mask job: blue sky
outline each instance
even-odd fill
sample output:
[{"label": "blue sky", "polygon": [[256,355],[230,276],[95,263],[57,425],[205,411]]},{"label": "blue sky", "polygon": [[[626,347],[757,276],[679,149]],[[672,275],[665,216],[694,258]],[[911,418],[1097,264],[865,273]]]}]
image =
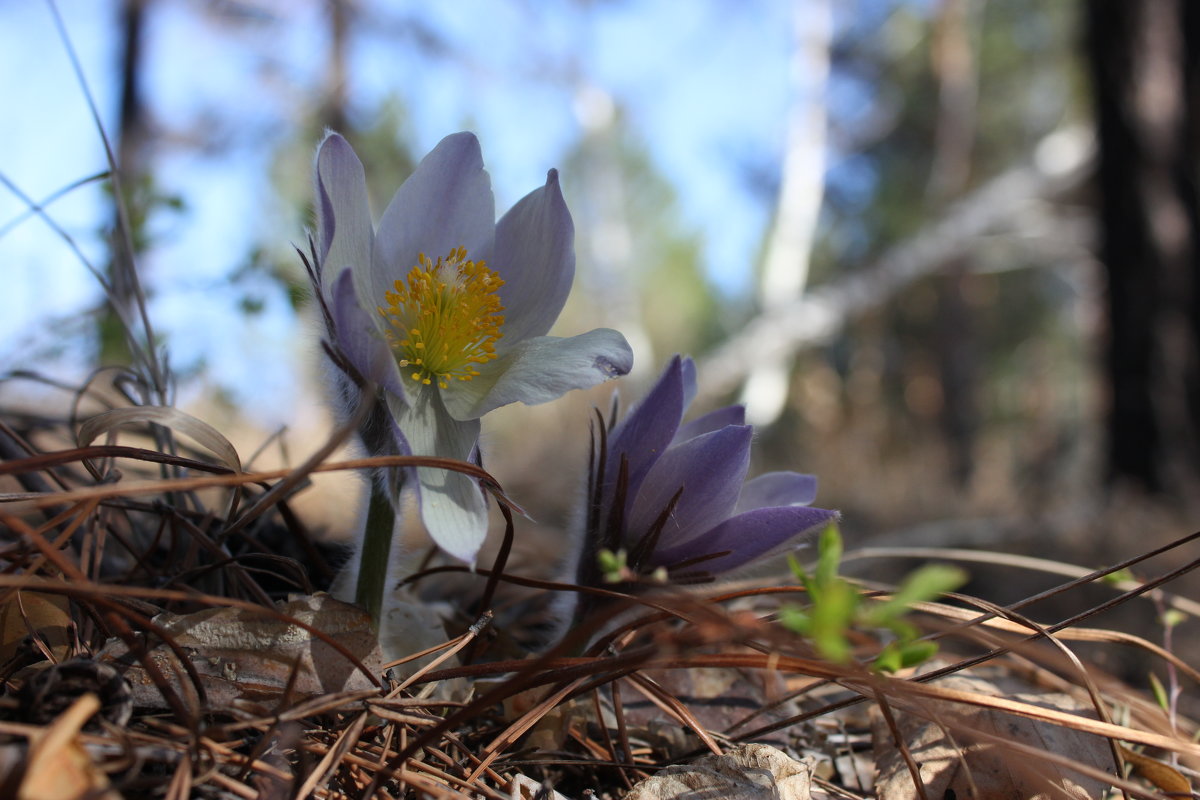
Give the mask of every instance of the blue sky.
[{"label": "blue sky", "polygon": [[[500,210],[511,204],[561,161],[580,131],[569,83],[557,72],[567,66],[619,101],[660,168],[677,187],[686,224],[704,232],[710,277],[731,294],[746,291],[768,209],[747,191],[730,153],[778,155],[783,146],[791,2],[777,0],[732,4],[718,0],[538,4],[525,2],[363,2],[386,21],[414,17],[440,36],[449,51],[433,58],[385,31],[359,30],[354,34],[350,70],[351,102],[361,113],[392,93],[407,103],[417,150],[424,153],[444,135],[469,123],[480,136]],[[262,239],[300,241],[301,231],[282,230],[266,171],[274,147],[295,133],[294,121],[319,84],[325,38],[319,2],[254,2],[268,13],[260,21],[234,26],[215,23],[200,3],[162,0],[152,6],[147,39],[146,92],[154,116],[175,136],[210,127],[229,133],[218,152],[201,153],[173,146],[155,164],[162,187],[183,195],[189,211],[156,221],[157,247],[142,261],[156,324],[168,337],[175,366],[207,365],[206,376],[231,391],[247,413],[265,423],[286,422],[303,353],[291,344],[304,335],[280,293],[270,297],[262,313],[248,318],[235,312],[242,290],[226,286],[227,277]],[[0,69],[9,79],[0,91],[12,115],[0,131],[0,172],[36,199],[105,167],[103,150],[45,3],[0,0]],[[47,226],[30,219],[0,236],[0,263],[9,279],[0,301],[0,369],[43,364],[22,362],[98,299],[96,284]],[[107,125],[115,117],[116,11],[113,0],[62,0],[59,6]],[[74,235],[98,266],[105,254],[93,233],[108,217],[100,191],[94,187],[74,192],[51,207],[55,220]],[[24,211],[24,204],[0,190],[0,227]]]}]

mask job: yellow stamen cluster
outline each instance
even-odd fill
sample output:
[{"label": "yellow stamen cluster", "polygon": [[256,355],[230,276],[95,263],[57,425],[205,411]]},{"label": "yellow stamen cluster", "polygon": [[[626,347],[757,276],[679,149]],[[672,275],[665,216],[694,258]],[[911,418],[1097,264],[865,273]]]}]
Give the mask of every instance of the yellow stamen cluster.
[{"label": "yellow stamen cluster", "polygon": [[505,282],[482,261],[469,261],[465,247],[458,247],[433,263],[423,252],[405,280],[395,280],[394,291],[385,292],[386,307],[377,307],[393,329],[386,335],[399,365],[412,380],[428,385],[435,381],[444,390],[451,380],[469,381],[480,373],[475,366],[496,359],[495,344],[502,336],[503,308],[496,292]]}]

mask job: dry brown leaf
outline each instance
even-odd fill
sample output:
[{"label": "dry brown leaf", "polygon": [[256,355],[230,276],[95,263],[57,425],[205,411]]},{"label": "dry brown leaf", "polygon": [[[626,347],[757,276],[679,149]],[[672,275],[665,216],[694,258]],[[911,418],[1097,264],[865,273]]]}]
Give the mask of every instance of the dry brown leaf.
[{"label": "dry brown leaf", "polygon": [[[1047,761],[1035,760],[973,739],[971,729],[1004,738],[1111,773],[1113,765],[1111,753],[1104,738],[1065,727],[980,707],[968,706],[939,699],[922,698],[913,702],[938,721],[932,722],[914,713],[895,712],[897,726],[905,744],[918,766],[926,797],[1100,798],[1108,785]],[[896,800],[916,800],[920,794],[882,713],[876,713],[873,728],[876,758],[878,796]],[[978,678],[954,676],[936,682],[936,686],[1017,700],[1033,705],[1088,715],[1092,710],[1066,694],[1030,694],[1020,690],[1030,688],[1011,679],[1003,686]]]},{"label": "dry brown leaf", "polygon": [[772,746],[761,744],[743,744],[721,756],[706,756],[689,765],[667,767],[656,775],[640,782],[631,789],[625,800],[698,800],[702,798],[722,798],[726,800],[811,800],[812,765],[792,758]]},{"label": "dry brown leaf", "polygon": [[70,656],[71,644],[71,619],[69,607],[69,598],[65,596],[31,591],[19,591],[13,593],[0,607],[0,664],[9,661],[32,630],[36,632],[48,646],[55,659],[61,662]]},{"label": "dry brown leaf", "polygon": [[[294,669],[298,672],[291,691],[299,697],[373,688],[374,684],[343,655],[299,626],[241,608],[212,608],[186,615],[160,614],[154,619],[190,657],[192,664],[201,677],[210,705],[223,708],[240,699],[258,700],[279,697]],[[292,600],[276,609],[329,635],[359,659],[375,676],[380,674],[384,663],[368,613],[357,607],[321,593]],[[100,660],[121,661],[130,665],[126,673],[137,706],[165,707],[159,690],[120,640],[111,640],[99,654]],[[178,692],[194,697],[190,681],[172,650],[162,643],[148,654]]]},{"label": "dry brown leaf", "polygon": [[1133,766],[1135,773],[1151,783],[1167,794],[1176,794],[1183,797],[1190,797],[1192,793],[1192,787],[1188,780],[1182,773],[1165,763],[1125,747],[1121,746],[1122,757]]},{"label": "dry brown leaf", "polygon": [[49,727],[32,738],[25,772],[17,792],[17,800],[77,800],[86,797],[90,800],[119,800],[120,794],[111,788],[106,775],[98,769],[77,738],[82,726],[99,710],[100,702],[95,694],[84,694],[55,720]]}]

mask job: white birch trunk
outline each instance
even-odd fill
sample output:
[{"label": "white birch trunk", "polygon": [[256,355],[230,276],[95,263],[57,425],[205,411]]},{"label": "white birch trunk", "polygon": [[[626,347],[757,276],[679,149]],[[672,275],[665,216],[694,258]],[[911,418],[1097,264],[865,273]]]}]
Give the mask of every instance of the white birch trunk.
[{"label": "white birch trunk", "polygon": [[[794,40],[790,71],[792,95],[788,118],[787,142],[776,214],[766,251],[758,292],[759,307],[767,314],[789,305],[804,295],[823,193],[825,166],[826,122],[826,92],[829,74],[832,31],[832,9],[830,0],[796,0],[794,8]],[[762,425],[772,423],[782,412],[787,400],[791,357],[787,353],[777,357],[759,358],[750,364],[742,397],[750,423]]]}]

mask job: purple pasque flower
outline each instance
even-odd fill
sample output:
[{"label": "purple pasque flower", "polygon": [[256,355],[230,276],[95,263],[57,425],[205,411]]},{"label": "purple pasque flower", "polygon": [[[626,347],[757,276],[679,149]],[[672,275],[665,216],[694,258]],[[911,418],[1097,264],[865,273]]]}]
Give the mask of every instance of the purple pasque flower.
[{"label": "purple pasque flower", "polygon": [[[528,194],[497,222],[491,188],[476,136],[465,132],[447,136],[420,163],[395,194],[376,227],[372,221],[363,166],[346,140],[331,132],[319,147],[315,167],[317,221],[315,281],[325,309],[332,357],[353,380],[340,379],[339,392],[357,400],[352,386],[378,386],[394,424],[375,423],[362,438],[372,452],[393,452],[467,460],[476,452],[482,414],[511,402],[541,403],[629,372],[633,355],[623,335],[604,328],[569,338],[545,336],[565,304],[574,276],[573,224],[552,169],[544,185]],[[456,558],[472,562],[486,534],[486,502],[476,482],[456,471],[417,468],[422,521],[437,544]]]},{"label": "purple pasque flower", "polygon": [[807,507],[816,497],[816,477],[790,472],[770,472],[743,483],[749,464],[752,428],[744,423],[744,409],[738,405],[722,408],[682,425],[683,414],[696,392],[695,367],[691,359],[675,356],[645,398],[617,425],[600,423],[600,434],[594,445],[589,484],[589,510],[577,581],[584,586],[600,583],[596,555],[602,549],[626,551],[627,567],[640,576],[662,568],[673,582],[700,582],[786,549],[799,538],[836,520],[838,512]]}]

